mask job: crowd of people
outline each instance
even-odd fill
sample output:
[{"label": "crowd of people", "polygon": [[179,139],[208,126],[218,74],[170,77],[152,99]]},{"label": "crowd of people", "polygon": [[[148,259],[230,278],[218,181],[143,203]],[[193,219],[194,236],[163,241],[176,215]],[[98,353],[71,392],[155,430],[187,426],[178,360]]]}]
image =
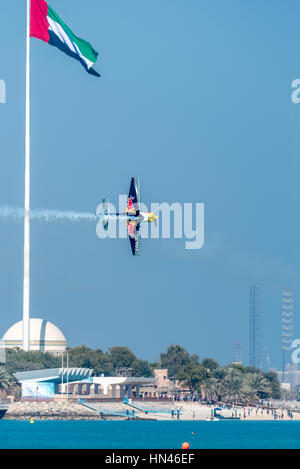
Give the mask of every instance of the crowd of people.
[{"label": "crowd of people", "polygon": [[[199,402],[199,404],[206,405],[212,408],[217,407],[223,408],[224,410],[231,411],[231,417],[233,418],[246,419],[261,418],[267,417],[267,419],[282,420],[287,418],[291,420],[293,419],[293,412],[286,408],[285,402],[280,403],[277,409],[272,408],[274,404],[267,401],[259,401],[256,406],[249,406],[241,407],[235,406],[231,407],[231,406],[227,404],[221,404],[215,401],[210,401],[204,400],[200,397],[197,397],[187,393],[181,394],[178,393],[173,396],[173,400],[178,403],[183,402],[187,402],[191,403],[195,402]],[[195,418],[195,414],[193,411],[193,418]],[[175,416],[175,411],[173,416],[172,414],[173,419]]]},{"label": "crowd of people", "polygon": [[286,418],[286,417],[292,420],[293,418],[293,413],[289,410],[284,409],[284,408],[275,409],[263,408],[258,405],[255,407],[244,407],[243,409],[239,409],[239,411],[236,407],[232,413],[232,417],[237,417],[246,419],[248,416],[248,418],[255,414],[256,417],[265,415],[272,416],[274,420],[277,420]]}]

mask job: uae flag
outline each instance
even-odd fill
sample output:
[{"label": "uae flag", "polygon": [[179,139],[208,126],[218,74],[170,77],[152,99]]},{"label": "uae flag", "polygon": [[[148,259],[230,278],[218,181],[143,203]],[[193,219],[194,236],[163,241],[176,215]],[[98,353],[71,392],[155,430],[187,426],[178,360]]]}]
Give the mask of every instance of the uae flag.
[{"label": "uae flag", "polygon": [[90,43],[76,36],[72,31],[61,19],[53,9],[47,4],[45,0],[31,0],[30,29],[30,36],[40,39],[53,46],[57,47],[63,52],[81,62],[81,63],[89,73],[99,77],[101,76],[92,68],[98,57],[98,52],[94,49]]}]

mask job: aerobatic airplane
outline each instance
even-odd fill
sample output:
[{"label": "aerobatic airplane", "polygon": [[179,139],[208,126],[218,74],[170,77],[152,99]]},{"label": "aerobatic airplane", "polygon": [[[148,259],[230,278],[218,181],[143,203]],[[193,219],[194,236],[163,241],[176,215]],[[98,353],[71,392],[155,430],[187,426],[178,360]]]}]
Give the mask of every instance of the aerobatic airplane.
[{"label": "aerobatic airplane", "polygon": [[108,230],[109,218],[115,217],[120,218],[127,218],[127,227],[132,253],[134,255],[140,255],[140,226],[141,222],[155,222],[159,218],[152,212],[142,212],[140,209],[140,192],[139,179],[132,176],[129,192],[126,211],[125,213],[108,213],[108,200],[103,198],[101,214],[97,213],[98,216],[102,218],[103,226],[105,230]]}]

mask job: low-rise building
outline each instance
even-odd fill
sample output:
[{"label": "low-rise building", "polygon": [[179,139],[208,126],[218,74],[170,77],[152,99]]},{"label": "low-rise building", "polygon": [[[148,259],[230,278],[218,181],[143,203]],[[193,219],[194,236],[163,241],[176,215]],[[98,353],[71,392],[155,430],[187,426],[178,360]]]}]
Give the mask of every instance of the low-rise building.
[{"label": "low-rise building", "polygon": [[150,386],[153,390],[157,382],[157,378],[131,377],[91,377],[93,369],[83,368],[53,368],[55,369],[36,370],[17,373],[13,374],[22,385],[22,400],[47,400],[60,399],[66,396],[76,399],[83,396],[87,398],[102,399],[122,399],[126,396],[130,398],[140,397],[142,386]]}]

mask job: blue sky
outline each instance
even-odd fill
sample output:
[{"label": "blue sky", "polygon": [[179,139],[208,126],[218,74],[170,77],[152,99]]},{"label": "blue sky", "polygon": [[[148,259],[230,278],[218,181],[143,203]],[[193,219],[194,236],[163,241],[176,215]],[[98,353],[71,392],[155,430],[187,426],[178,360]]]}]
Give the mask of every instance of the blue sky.
[{"label": "blue sky", "polygon": [[[127,193],[131,175],[140,176],[144,202],[205,202],[205,246],[200,251],[185,251],[183,240],[143,240],[143,255],[139,258],[131,257],[128,240],[98,240],[94,223],[32,223],[31,286],[31,316],[49,319],[61,328],[71,346],[83,344],[104,349],[114,345],[127,345],[140,357],[155,361],[170,343],[178,343],[202,357],[211,356],[224,364],[232,360],[235,340],[240,340],[244,362],[249,362],[249,289],[252,284],[262,286],[264,301],[264,345],[268,346],[273,367],[281,364],[280,294],[283,286],[290,285],[295,291],[295,339],[300,335],[300,325],[297,319],[299,283],[299,141],[300,107],[291,102],[291,81],[300,77],[299,26],[300,5],[298,1],[180,0],[113,0],[52,0],[50,4],[77,35],[89,40],[100,53],[96,68],[103,76],[99,79],[89,76],[78,63],[41,41],[32,39],[32,89],[31,208],[65,209],[94,211],[104,195],[115,204],[119,193]],[[7,84],[7,103],[0,106],[0,146],[1,150],[0,205],[22,206],[24,198],[24,122],[26,5],[23,1],[6,3],[0,14],[0,76]],[[0,221],[0,334],[22,316],[23,226],[21,222]]]}]

